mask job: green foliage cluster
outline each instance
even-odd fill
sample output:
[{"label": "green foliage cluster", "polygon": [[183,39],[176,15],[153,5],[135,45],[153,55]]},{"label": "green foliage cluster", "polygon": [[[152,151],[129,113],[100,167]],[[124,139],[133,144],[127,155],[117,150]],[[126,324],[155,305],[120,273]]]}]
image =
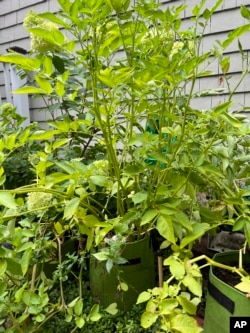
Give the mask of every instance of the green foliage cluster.
[{"label": "green foliage cluster", "polygon": [[[153,333],[157,331],[157,325],[154,325],[154,328],[147,329],[143,329],[140,324],[140,318],[144,308],[138,306],[134,306],[130,311],[126,312],[119,311],[118,313],[114,315],[110,314],[102,308],[100,308],[100,312],[103,316],[96,322],[90,321],[86,322],[86,323],[82,329],[77,329],[75,332],[97,333],[100,332],[108,333],[113,332],[121,333],[128,332],[126,333],[149,332]],[[49,321],[45,325],[40,332],[57,333],[67,333],[71,331],[74,327],[73,323],[65,321],[64,316],[60,313],[55,316]],[[83,312],[87,316],[91,310],[93,304],[93,300],[87,283],[82,287],[84,288],[83,301],[84,305]],[[78,294],[78,288],[75,282],[68,281],[65,291],[66,301],[70,302],[69,301],[76,298]],[[53,291],[55,298],[57,290]]]},{"label": "green foliage cluster", "polygon": [[[250,28],[249,22],[230,32],[225,41],[217,42],[211,51],[202,53],[202,43],[206,28],[222,0],[217,0],[212,8],[206,8],[206,1],[202,0],[192,9],[193,25],[188,29],[183,29],[181,17],[186,5],[162,8],[156,1],[137,0],[132,7],[129,0],[58,0],[60,11],[56,13],[29,14],[24,24],[32,36],[33,50],[29,56],[13,53],[0,56],[0,61],[11,63],[34,78],[32,84],[19,88],[15,93],[26,93],[43,98],[52,118],[47,124],[47,130],[40,129],[34,125],[24,128],[11,129],[13,120],[22,123],[9,104],[4,106],[0,145],[0,244],[0,311],[3,315],[1,325],[7,325],[6,333],[37,332],[59,313],[72,325],[72,332],[86,327],[91,321],[96,322],[101,318],[99,305],[95,304],[84,314],[84,291],[81,283],[87,263],[86,258],[92,249],[105,246],[105,237],[116,236],[122,246],[121,239],[130,241],[146,236],[155,228],[163,239],[160,248],[166,248],[171,254],[164,262],[171,273],[162,288],[154,288],[141,294],[137,303],[148,302],[141,318],[141,326],[147,330],[156,322],[160,324],[159,332],[197,333],[201,331],[193,317],[201,297],[201,271],[191,251],[192,244],[204,234],[224,224],[229,224],[235,230],[243,230],[250,244],[249,213],[248,189],[243,186],[249,182],[250,124],[239,112],[232,112],[235,92],[249,71],[249,62],[239,40],[238,45],[242,61],[242,72],[238,82],[232,87],[229,74],[230,56],[223,56],[227,48]],[[196,81],[214,74],[208,69],[212,61],[217,61],[228,89],[225,102],[208,109],[193,108],[193,101],[198,97],[220,95],[221,89],[198,90]],[[28,160],[34,175],[32,182],[12,189],[14,183],[5,185],[10,159],[17,152],[22,154],[23,149],[29,152]],[[79,294],[72,300],[66,301],[65,284],[74,265],[79,268],[73,275],[78,284]],[[109,260],[109,267],[119,262],[116,245],[99,252]],[[67,258],[63,249],[68,238],[76,239],[78,246],[75,254]],[[59,297],[55,302],[49,297],[54,287],[59,289]],[[240,14],[249,21],[250,11],[243,5]],[[118,311],[112,303],[106,310],[113,315]],[[209,195],[209,200],[200,201],[200,193]]]}]

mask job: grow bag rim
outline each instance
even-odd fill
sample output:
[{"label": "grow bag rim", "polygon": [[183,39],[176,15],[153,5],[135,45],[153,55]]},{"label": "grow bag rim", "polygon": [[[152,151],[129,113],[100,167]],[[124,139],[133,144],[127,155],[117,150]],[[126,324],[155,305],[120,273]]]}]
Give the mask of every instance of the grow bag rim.
[{"label": "grow bag rim", "polygon": [[[247,294],[243,292],[233,286],[230,286],[230,285],[219,278],[214,274],[213,270],[215,267],[216,266],[212,266],[210,267],[210,271],[209,273],[215,280],[219,282],[223,285],[232,289],[236,292],[242,295],[246,295]],[[232,251],[226,251],[221,253],[217,253],[213,256],[213,260],[217,262],[222,263],[218,260],[216,260],[217,257],[221,257],[239,254],[239,250],[236,250]],[[250,259],[250,256],[249,257]]]}]

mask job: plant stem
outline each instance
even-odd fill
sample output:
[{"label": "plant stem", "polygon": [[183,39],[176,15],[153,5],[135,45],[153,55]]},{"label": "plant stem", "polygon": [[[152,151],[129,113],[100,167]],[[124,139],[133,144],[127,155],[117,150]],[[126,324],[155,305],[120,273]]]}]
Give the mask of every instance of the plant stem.
[{"label": "plant stem", "polygon": [[37,265],[36,263],[33,267],[32,271],[31,286],[30,290],[33,291],[34,291],[35,287],[36,272],[37,270]]},{"label": "plant stem", "polygon": [[[61,308],[65,308],[66,306],[65,300],[64,297],[63,283],[61,279],[59,279],[60,290],[61,300]],[[58,245],[58,261],[60,266],[62,264],[62,260],[61,245],[61,241],[59,237],[57,235],[56,237]]]},{"label": "plant stem", "polygon": [[206,260],[207,262],[207,264],[201,267],[209,266],[213,266],[227,270],[237,274],[241,277],[248,275],[243,269],[234,267],[220,263],[212,259],[205,255],[201,255],[197,257],[196,258],[190,259],[188,263],[192,265],[193,264],[201,260]]}]

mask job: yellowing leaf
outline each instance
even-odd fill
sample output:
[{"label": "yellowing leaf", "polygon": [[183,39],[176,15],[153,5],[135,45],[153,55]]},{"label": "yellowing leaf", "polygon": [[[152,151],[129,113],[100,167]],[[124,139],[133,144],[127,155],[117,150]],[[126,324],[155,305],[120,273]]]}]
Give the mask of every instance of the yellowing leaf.
[{"label": "yellowing leaf", "polygon": [[101,317],[101,315],[99,311],[99,305],[97,304],[95,304],[91,309],[89,316],[89,318],[90,320],[96,322],[94,321],[98,321]]},{"label": "yellowing leaf", "polygon": [[151,325],[155,323],[158,317],[158,314],[157,313],[153,313],[148,311],[146,311],[142,314],[141,319],[141,326],[144,328],[149,328]]},{"label": "yellowing leaf", "polygon": [[250,279],[246,278],[243,278],[241,282],[234,286],[234,287],[243,292],[250,294]]},{"label": "yellowing leaf", "polygon": [[190,275],[186,275],[182,281],[183,284],[195,295],[199,297],[203,296],[202,295],[202,284],[200,283],[194,278]]},{"label": "yellowing leaf", "polygon": [[173,316],[170,322],[171,328],[171,330],[182,333],[198,333],[202,331],[203,329],[197,326],[197,322],[196,322],[195,318],[192,317],[188,315],[182,314],[178,314],[174,316]]},{"label": "yellowing leaf", "polygon": [[151,294],[149,292],[145,291],[141,293],[140,293],[138,297],[136,305],[137,304],[142,303],[147,301],[151,298]]},{"label": "yellowing leaf", "polygon": [[106,312],[112,315],[113,315],[117,314],[118,310],[117,307],[117,303],[113,303],[111,304],[106,308],[105,309]]}]

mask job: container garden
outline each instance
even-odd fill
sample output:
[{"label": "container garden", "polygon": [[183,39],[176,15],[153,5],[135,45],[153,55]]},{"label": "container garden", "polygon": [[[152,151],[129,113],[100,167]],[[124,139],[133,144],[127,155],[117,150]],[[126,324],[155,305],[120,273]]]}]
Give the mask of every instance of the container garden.
[{"label": "container garden", "polygon": [[[89,270],[91,292],[96,301],[99,301],[101,305],[105,307],[112,303],[117,303],[118,308],[122,310],[129,310],[136,302],[138,295],[143,291],[153,287],[155,283],[155,273],[154,256],[152,244],[150,237],[146,237],[137,241],[125,243],[120,256],[124,258],[128,261],[121,265],[114,265],[109,274],[106,269],[106,261],[99,262],[94,256],[91,256],[90,263],[90,272]],[[122,290],[118,285],[123,281],[128,287],[127,291]]]},{"label": "container garden", "polygon": [[[209,275],[208,288],[206,303],[204,325],[204,333],[228,333],[230,329],[230,317],[235,316],[249,316],[250,312],[250,299],[246,297],[246,294],[225,282],[217,276],[215,274],[217,267],[211,266]],[[232,266],[236,266],[239,259],[239,251],[227,251],[227,252],[215,254],[213,259],[217,262]],[[250,255],[243,255],[243,266],[250,263]],[[226,271],[226,275],[232,274],[230,271]]]}]

